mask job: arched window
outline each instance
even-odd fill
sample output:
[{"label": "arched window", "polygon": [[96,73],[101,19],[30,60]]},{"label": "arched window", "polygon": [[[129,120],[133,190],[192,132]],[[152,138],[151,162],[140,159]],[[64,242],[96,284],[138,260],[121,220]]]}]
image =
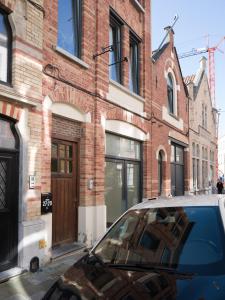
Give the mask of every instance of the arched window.
[{"label": "arched window", "polygon": [[169,113],[174,114],[175,114],[175,107],[174,90],[174,83],[173,78],[170,72],[167,77],[167,89],[168,103]]},{"label": "arched window", "polygon": [[10,72],[11,61],[12,35],[11,28],[8,19],[8,15],[0,9],[0,82],[9,83],[10,83],[11,79],[11,70]]},{"label": "arched window", "polygon": [[192,156],[195,156],[196,154],[195,147],[195,143],[192,143]]},{"label": "arched window", "polygon": [[162,151],[160,151],[158,157],[158,191],[159,195],[162,195],[163,189],[163,155]]}]

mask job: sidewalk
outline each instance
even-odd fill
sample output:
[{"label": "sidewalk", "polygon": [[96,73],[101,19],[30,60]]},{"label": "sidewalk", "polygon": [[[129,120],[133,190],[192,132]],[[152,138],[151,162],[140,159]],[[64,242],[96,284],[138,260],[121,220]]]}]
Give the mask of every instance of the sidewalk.
[{"label": "sidewalk", "polygon": [[27,272],[19,276],[13,278],[6,282],[0,284],[0,300],[40,300],[48,289],[69,266],[73,265],[76,260],[80,258],[83,254],[83,250],[80,250],[68,255],[58,259],[40,269],[37,273],[33,273]]}]

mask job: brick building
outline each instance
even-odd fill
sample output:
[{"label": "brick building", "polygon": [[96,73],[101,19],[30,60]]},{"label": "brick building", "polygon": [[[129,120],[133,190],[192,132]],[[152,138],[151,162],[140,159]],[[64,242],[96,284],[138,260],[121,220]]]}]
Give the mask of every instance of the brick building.
[{"label": "brick building", "polygon": [[217,178],[217,126],[218,120],[217,111],[212,102],[209,87],[207,73],[207,61],[205,57],[202,57],[198,71],[193,75],[185,78],[190,97],[189,108],[189,112],[190,116],[189,121],[190,132],[189,136],[190,148],[190,152],[191,160],[190,158],[191,190],[192,194],[205,194],[212,193],[212,189],[216,186]]},{"label": "brick building", "polygon": [[153,63],[152,90],[153,94],[152,99],[152,128],[151,132],[152,148],[152,164],[151,169],[159,172],[152,171],[152,191],[154,195],[182,195],[189,192],[189,183],[190,179],[189,168],[189,146],[188,133],[189,129],[188,94],[187,89],[183,81],[182,73],[174,44],[174,33],[169,26],[164,30],[168,31],[168,39],[160,50],[154,52],[152,57]]},{"label": "brick building", "polygon": [[43,174],[46,184],[46,192],[51,191],[53,199],[53,213],[45,216],[48,241],[48,249],[76,241],[93,243],[119,215],[132,205],[141,201],[142,197],[150,196],[150,164],[145,162],[150,160],[150,131],[151,65],[148,58],[151,52],[150,15],[150,1],[127,0],[123,1],[99,1],[89,0],[77,1],[73,11],[70,6],[73,1],[66,1],[68,6],[62,1],[43,1],[45,9],[43,47],[43,106],[44,112],[43,127],[44,133],[43,148],[45,152],[42,158]]},{"label": "brick building", "polygon": [[[32,252],[42,257],[44,253],[44,249],[39,249],[39,241],[45,238],[43,221],[40,216],[40,193],[45,190],[45,181],[42,175],[42,138],[42,47],[43,36],[42,34],[43,14],[41,7],[42,1],[37,1],[36,5],[31,1],[0,0],[0,7],[0,234],[1,238],[0,257],[0,272],[15,266],[28,267]],[[29,181],[30,175],[36,175],[35,189],[30,189],[28,184],[34,184]]]},{"label": "brick building", "polygon": [[[149,59],[151,55],[151,11],[150,0],[104,0],[104,6],[101,0],[54,0],[48,1],[34,0],[0,0],[0,80],[0,120],[1,124],[0,149],[0,232],[4,242],[0,250],[0,272],[15,266],[28,268],[31,259],[36,255],[43,264],[51,258],[53,248],[78,241],[92,244],[121,213],[144,198],[148,198],[162,194],[182,194],[189,190],[188,134],[188,99],[173,42],[173,34],[170,32],[170,42],[164,45],[160,52],[153,55],[154,63]],[[46,203],[51,205],[50,192],[52,196],[52,213],[44,213]]]}]

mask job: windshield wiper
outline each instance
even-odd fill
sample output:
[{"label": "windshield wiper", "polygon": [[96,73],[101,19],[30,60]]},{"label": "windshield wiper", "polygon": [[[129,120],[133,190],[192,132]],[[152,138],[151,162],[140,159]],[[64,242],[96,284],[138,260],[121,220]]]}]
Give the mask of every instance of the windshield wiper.
[{"label": "windshield wiper", "polygon": [[145,264],[147,265],[141,264],[106,264],[107,267],[114,268],[122,269],[127,270],[131,270],[144,271],[142,272],[148,271],[146,272],[151,271],[160,272],[160,271],[171,274],[176,275],[184,276],[189,277],[193,277],[191,276],[198,275],[196,273],[182,272],[175,269],[174,268],[166,267],[159,265],[151,265]]}]

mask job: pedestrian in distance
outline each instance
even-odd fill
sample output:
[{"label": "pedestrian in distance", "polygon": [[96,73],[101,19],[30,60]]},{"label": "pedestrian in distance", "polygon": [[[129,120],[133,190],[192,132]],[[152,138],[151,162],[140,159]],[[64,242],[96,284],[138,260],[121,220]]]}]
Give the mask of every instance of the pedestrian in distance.
[{"label": "pedestrian in distance", "polygon": [[217,184],[217,188],[218,194],[222,194],[223,192],[223,184],[221,180],[218,180]]}]

